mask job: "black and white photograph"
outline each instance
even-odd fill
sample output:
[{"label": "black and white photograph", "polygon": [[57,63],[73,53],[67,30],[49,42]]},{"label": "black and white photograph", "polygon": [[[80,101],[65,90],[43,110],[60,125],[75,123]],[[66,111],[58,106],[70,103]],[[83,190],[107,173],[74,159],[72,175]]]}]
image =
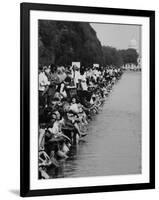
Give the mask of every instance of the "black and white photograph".
[{"label": "black and white photograph", "polygon": [[141,88],[142,68],[141,47],[142,27],[138,25],[99,23],[58,21],[48,20],[38,20],[39,80],[39,169],[39,179],[62,178],[96,176],[122,175],[139,174],[142,172],[141,158],[142,157],[141,148],[142,143],[141,134]]},{"label": "black and white photograph", "polygon": [[154,42],[153,38],[154,30],[154,11],[129,10],[102,8],[93,8],[73,6],[64,6],[41,4],[22,4],[22,29],[21,58],[22,90],[21,146],[21,196],[80,193],[154,188],[154,105]]}]

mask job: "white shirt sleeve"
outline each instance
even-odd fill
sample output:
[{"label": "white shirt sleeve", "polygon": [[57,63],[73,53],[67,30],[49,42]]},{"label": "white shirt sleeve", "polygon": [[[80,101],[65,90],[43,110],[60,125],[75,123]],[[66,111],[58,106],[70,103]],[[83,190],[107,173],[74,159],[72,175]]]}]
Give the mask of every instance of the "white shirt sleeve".
[{"label": "white shirt sleeve", "polygon": [[44,87],[45,83],[44,77],[42,73],[40,73],[39,76],[39,82],[42,87],[43,85]]}]

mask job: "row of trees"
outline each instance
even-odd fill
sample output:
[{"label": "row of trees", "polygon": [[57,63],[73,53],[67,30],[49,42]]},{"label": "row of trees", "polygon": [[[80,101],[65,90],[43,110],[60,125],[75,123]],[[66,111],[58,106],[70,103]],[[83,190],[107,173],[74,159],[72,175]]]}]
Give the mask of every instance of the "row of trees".
[{"label": "row of trees", "polygon": [[139,56],[136,50],[132,48],[131,48],[124,50],[118,50],[115,48],[107,46],[104,46],[102,47],[103,51],[103,64],[106,65],[114,65],[118,67],[120,67],[120,66],[132,63],[132,64],[137,65],[138,56]]},{"label": "row of trees", "polygon": [[89,23],[84,22],[67,22],[61,21],[43,20],[39,20],[39,64],[43,65],[52,63],[58,65],[70,65],[72,61],[81,61],[83,66],[92,66],[93,63],[98,63],[104,65],[104,66],[109,65],[113,65],[120,66],[127,63],[132,63],[137,64],[137,57],[138,57],[137,53],[134,49],[122,50],[118,50],[114,48],[106,46],[102,46],[96,35],[96,33]]}]

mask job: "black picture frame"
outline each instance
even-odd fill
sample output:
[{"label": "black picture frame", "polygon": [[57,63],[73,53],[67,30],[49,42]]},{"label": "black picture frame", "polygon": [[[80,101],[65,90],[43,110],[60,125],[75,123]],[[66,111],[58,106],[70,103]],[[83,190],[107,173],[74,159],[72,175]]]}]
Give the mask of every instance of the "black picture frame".
[{"label": "black picture frame", "polygon": [[[112,8],[90,7],[63,5],[38,4],[32,3],[21,3],[20,8],[21,14],[20,18],[21,28],[21,60],[20,64],[21,68],[21,80],[20,84],[21,102],[21,114],[20,112],[21,120],[21,126],[20,130],[21,134],[20,149],[20,195],[23,197],[33,196],[54,195],[68,194],[85,193],[105,192],[112,191],[134,190],[145,189],[151,189],[155,188],[155,11],[143,10],[120,9]],[[30,190],[30,185],[30,134],[30,94],[30,63],[29,65],[30,59],[29,53],[30,49],[30,37],[29,33],[30,29],[30,10],[47,11],[74,12],[81,13],[86,13],[114,15],[132,16],[147,17],[150,19],[150,62],[150,76],[149,74],[150,82],[150,114],[149,118],[150,122],[150,128],[149,133],[150,139],[149,143],[150,147],[150,178],[149,183],[123,184],[125,185],[106,185],[100,186],[82,187],[51,189]]]}]

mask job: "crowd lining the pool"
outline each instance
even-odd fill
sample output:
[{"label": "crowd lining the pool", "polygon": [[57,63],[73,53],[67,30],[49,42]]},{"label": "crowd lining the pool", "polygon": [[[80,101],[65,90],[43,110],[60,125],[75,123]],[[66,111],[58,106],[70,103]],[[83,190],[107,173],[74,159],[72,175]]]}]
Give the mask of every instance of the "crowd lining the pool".
[{"label": "crowd lining the pool", "polygon": [[100,67],[99,64],[89,68],[81,67],[77,64],[70,66],[57,66],[53,64],[47,66],[41,66],[39,69],[39,138],[39,156],[38,154],[39,179],[46,179],[51,178],[46,171],[51,167],[57,169],[61,159],[67,159],[72,145],[78,144],[81,139],[87,135],[87,127],[93,116],[97,114],[100,108],[112,89],[112,87],[121,76],[123,72],[123,69],[112,65],[104,67]]}]

